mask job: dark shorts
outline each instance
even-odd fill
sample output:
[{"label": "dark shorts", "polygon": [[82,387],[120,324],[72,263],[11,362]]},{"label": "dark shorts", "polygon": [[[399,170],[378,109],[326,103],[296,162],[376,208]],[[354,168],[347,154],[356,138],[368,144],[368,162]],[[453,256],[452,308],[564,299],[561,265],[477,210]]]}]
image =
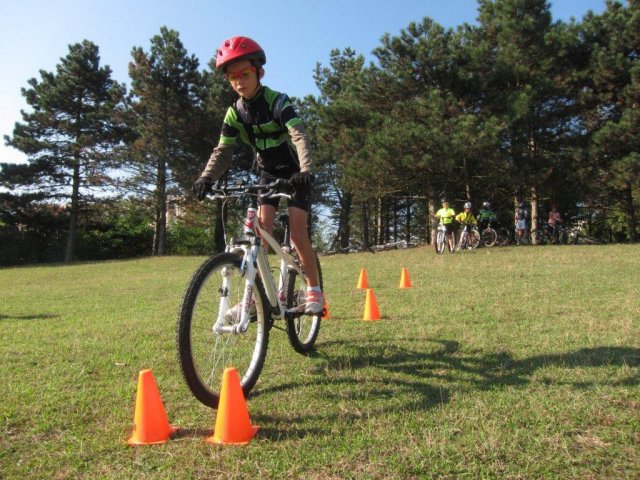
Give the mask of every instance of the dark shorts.
[{"label": "dark shorts", "polygon": [[452,223],[446,224],[444,224],[444,226],[446,230],[446,234],[448,235],[453,233],[454,231],[454,226],[453,221]]},{"label": "dark shorts", "polygon": [[[311,185],[307,187],[295,187],[293,195],[291,199],[287,200],[287,207],[296,207],[308,212],[310,208]],[[277,209],[279,204],[280,198],[270,198],[264,199],[259,197],[258,201],[259,205],[271,205]],[[260,177],[260,183],[269,183],[278,178],[263,171]]]}]

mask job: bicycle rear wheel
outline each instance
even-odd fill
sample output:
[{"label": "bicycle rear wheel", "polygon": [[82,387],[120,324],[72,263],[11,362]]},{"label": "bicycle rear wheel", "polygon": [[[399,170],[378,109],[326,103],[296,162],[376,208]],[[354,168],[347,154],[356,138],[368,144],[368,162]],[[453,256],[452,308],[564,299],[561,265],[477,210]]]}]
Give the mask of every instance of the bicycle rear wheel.
[{"label": "bicycle rear wheel", "polygon": [[[319,333],[322,314],[316,315],[303,315],[292,317],[294,316],[287,317],[287,332],[290,343],[295,351],[302,354],[306,354],[312,350]],[[297,271],[293,269],[288,269],[286,281],[285,290],[287,295],[286,308],[290,309],[303,306],[306,301],[307,282],[305,278],[299,275]],[[323,286],[323,282],[321,268],[319,260],[316,254],[316,262],[321,289]]]},{"label": "bicycle rear wheel", "polygon": [[483,231],[481,237],[482,244],[487,247],[491,247],[495,245],[497,241],[497,233],[494,229],[489,227],[484,230]]},{"label": "bicycle rear wheel", "polygon": [[[251,308],[252,317],[246,333],[217,333],[212,331],[223,302],[222,294],[226,293],[228,311],[241,304],[245,287],[245,279],[240,273],[241,259],[238,255],[227,253],[208,258],[193,275],[184,294],[179,313],[177,329],[177,344],[179,361],[184,378],[193,395],[206,406],[217,408],[223,372],[226,367],[233,367],[238,370],[243,391],[246,397],[257,381],[264,364],[267,352],[270,318],[270,314],[260,279],[256,278],[255,287],[252,292],[254,304]],[[239,322],[239,314],[230,316],[226,324],[230,325]]]}]

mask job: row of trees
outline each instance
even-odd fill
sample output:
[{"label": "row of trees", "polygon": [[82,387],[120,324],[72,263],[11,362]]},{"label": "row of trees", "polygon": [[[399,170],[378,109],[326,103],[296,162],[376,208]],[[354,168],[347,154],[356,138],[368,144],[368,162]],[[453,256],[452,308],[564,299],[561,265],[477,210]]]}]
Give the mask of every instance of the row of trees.
[{"label": "row of trees", "polygon": [[[564,211],[575,215],[578,205],[600,213],[619,237],[637,241],[640,158],[638,127],[640,99],[640,8],[637,1],[624,5],[611,1],[602,15],[589,14],[579,23],[552,22],[549,6],[544,0],[480,0],[478,25],[446,29],[428,18],[410,25],[397,36],[386,35],[374,53],[378,62],[366,67],[363,57],[348,49],[333,52],[329,67],[318,67],[315,76],[322,95],[312,103],[319,150],[332,172],[340,244],[346,247],[356,225],[364,239],[380,243],[398,232],[396,226],[404,221],[405,236],[415,233],[423,238],[426,213],[433,213],[441,191],[461,202],[489,200],[512,213],[513,197],[519,193],[531,203],[532,221],[536,223],[542,204],[558,203]],[[358,205],[361,223],[355,224],[349,211]],[[414,209],[422,220],[413,224],[407,209]]]},{"label": "row of trees", "polygon": [[[479,0],[478,23],[447,30],[429,18],[411,24],[397,36],[385,35],[374,53],[376,61],[366,66],[364,57],[350,49],[332,51],[328,66],[318,65],[314,74],[320,95],[295,100],[314,142],[318,179],[317,213],[331,212],[324,238],[316,234],[317,243],[327,241],[345,247],[356,239],[367,244],[402,238],[425,241],[430,238],[428,214],[433,213],[442,192],[459,202],[489,200],[509,211],[516,193],[530,201],[534,222],[544,203],[557,202],[565,212],[583,206],[600,213],[619,237],[637,241],[637,205],[640,192],[640,152],[638,142],[640,6],[610,2],[602,15],[588,14],[579,22],[554,22],[545,0]],[[134,47],[129,67],[130,89],[112,80],[109,67],[100,66],[98,47],[89,41],[71,46],[54,73],[40,71],[40,80],[30,79],[23,93],[30,109],[5,142],[29,155],[28,165],[1,164],[0,184],[10,190],[0,195],[0,240],[3,246],[2,263],[100,258],[148,254],[199,253],[222,246],[222,217],[234,212],[234,205],[215,205],[217,222],[209,228],[211,212],[185,195],[215,145],[223,113],[232,101],[232,91],[211,62],[201,72],[198,60],[187,53],[176,32],[163,27],[148,51]],[[251,165],[250,153],[240,146],[232,179]],[[181,217],[167,232],[167,205],[179,198]]]}]

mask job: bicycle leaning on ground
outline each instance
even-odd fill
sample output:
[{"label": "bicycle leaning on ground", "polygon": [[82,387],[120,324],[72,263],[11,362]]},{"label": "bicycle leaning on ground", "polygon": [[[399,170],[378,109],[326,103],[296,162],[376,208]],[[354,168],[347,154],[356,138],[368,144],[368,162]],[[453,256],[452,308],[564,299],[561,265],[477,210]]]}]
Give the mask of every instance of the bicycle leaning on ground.
[{"label": "bicycle leaning on ground", "polygon": [[[257,224],[257,196],[290,198],[288,180],[278,180],[268,184],[240,185],[214,189],[211,198],[226,201],[230,198],[248,198],[249,202],[243,227],[243,235],[231,238],[224,252],[210,257],[194,273],[185,291],[178,316],[177,335],[178,356],[183,375],[190,390],[199,401],[212,408],[217,408],[223,371],[231,365],[238,370],[243,391],[246,397],[258,380],[266,358],[270,331],[276,319],[284,319],[290,343],[297,352],[305,355],[313,348],[319,332],[322,314],[310,315],[304,313],[307,282],[296,252],[289,240],[288,216],[280,217],[285,223],[284,242],[280,244]],[[274,279],[263,241],[271,247],[279,258],[278,279]],[[322,275],[316,255],[320,284],[322,288]]]}]

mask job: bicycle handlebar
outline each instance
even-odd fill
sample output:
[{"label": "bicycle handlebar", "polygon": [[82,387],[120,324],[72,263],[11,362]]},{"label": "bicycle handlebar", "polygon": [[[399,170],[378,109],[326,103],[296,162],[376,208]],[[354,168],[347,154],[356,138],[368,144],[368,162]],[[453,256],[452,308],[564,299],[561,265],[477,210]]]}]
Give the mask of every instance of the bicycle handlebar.
[{"label": "bicycle handlebar", "polygon": [[[279,198],[292,199],[292,194],[285,191],[292,191],[292,185],[289,179],[278,179],[272,182],[264,184],[243,184],[224,186],[217,185],[213,186],[209,196],[215,199],[222,199],[230,197],[240,197],[246,195],[256,195],[262,198]],[[258,192],[263,191],[263,193]]]}]

